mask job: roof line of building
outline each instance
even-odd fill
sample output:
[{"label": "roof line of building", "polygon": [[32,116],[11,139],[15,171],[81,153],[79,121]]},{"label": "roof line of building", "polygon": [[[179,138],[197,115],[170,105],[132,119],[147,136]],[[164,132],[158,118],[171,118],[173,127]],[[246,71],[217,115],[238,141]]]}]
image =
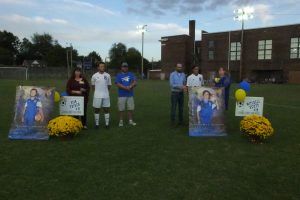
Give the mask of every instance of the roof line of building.
[{"label": "roof line of building", "polygon": [[190,35],[186,34],[180,34],[182,35],[178,35],[164,36],[160,37],[162,38],[166,38],[175,37],[179,37],[186,36],[190,37]]},{"label": "roof line of building", "polygon": [[[256,28],[244,29],[244,31],[253,30],[265,29],[272,28],[278,28],[282,27],[295,26],[300,25],[299,23],[297,23],[295,24],[280,25],[278,26],[271,26]],[[237,32],[241,31],[241,29],[237,29],[235,30],[222,31],[218,32],[208,32],[204,30],[202,30],[202,35],[209,34],[223,33],[232,32]]]}]

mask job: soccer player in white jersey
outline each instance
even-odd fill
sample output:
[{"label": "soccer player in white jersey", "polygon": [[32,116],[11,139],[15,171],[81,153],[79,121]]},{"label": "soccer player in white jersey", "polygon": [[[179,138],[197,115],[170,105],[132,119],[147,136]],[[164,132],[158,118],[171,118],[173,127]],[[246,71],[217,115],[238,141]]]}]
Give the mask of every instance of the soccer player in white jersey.
[{"label": "soccer player in white jersey", "polygon": [[106,67],[104,62],[100,62],[99,64],[98,62],[98,72],[93,75],[91,79],[91,83],[92,87],[94,90],[94,94],[93,103],[95,119],[95,128],[97,129],[99,128],[100,114],[100,109],[102,108],[104,113],[105,123],[105,127],[109,129],[109,125],[110,113],[109,115],[110,109],[110,100],[109,91],[111,87],[111,77],[108,73],[104,72]]},{"label": "soccer player in white jersey", "polygon": [[186,86],[189,87],[201,87],[203,84],[204,83],[203,76],[202,74],[199,74],[199,67],[197,66],[193,66],[192,70],[192,74],[187,78],[187,82]]}]

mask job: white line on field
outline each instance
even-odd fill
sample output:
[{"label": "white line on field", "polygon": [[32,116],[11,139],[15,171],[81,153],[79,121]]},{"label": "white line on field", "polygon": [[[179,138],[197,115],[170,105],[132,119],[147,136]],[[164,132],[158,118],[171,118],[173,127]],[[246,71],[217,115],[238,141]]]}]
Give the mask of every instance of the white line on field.
[{"label": "white line on field", "polygon": [[300,107],[298,106],[283,105],[277,104],[264,103],[265,105],[270,106],[279,107],[293,109],[300,109]]}]

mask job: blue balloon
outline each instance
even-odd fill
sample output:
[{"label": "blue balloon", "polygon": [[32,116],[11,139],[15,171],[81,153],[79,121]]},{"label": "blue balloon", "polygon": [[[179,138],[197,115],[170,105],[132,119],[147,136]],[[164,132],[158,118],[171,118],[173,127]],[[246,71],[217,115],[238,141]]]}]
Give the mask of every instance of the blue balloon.
[{"label": "blue balloon", "polygon": [[66,92],[61,92],[61,94],[59,95],[64,96],[68,96],[68,93]]},{"label": "blue balloon", "polygon": [[241,86],[239,87],[247,92],[249,92],[251,87],[249,83],[246,81],[242,81],[239,86]]}]

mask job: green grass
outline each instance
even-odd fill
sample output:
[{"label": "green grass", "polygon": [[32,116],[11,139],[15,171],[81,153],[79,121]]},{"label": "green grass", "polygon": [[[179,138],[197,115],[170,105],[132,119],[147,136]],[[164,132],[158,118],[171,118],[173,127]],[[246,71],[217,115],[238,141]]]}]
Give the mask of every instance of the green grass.
[{"label": "green grass", "polygon": [[[249,96],[264,96],[266,104],[264,110],[265,115],[271,120],[275,129],[275,136],[264,144],[252,144],[246,139],[240,135],[239,128],[240,118],[234,117],[234,102],[231,98],[230,110],[226,113],[228,136],[215,138],[192,138],[187,136],[188,128],[182,127],[175,129],[170,129],[169,122],[169,90],[167,82],[155,81],[140,81],[135,93],[136,106],[135,119],[139,126],[121,128],[117,127],[116,88],[113,88],[111,97],[112,109],[111,113],[112,119],[111,128],[108,132],[103,127],[97,131],[93,130],[93,114],[90,101],[88,122],[90,129],[71,141],[62,141],[58,139],[52,139],[48,141],[9,141],[7,137],[8,131],[13,118],[13,112],[16,84],[54,86],[59,90],[63,92],[65,81],[16,81],[0,80],[0,188],[0,199],[114,199],[161,199],[165,200],[174,199],[219,199],[223,200],[242,199],[300,199],[300,104],[300,85],[253,85]],[[293,107],[280,107],[286,104]],[[102,126],[105,119],[101,116]],[[187,105],[184,112],[187,113]]]}]

